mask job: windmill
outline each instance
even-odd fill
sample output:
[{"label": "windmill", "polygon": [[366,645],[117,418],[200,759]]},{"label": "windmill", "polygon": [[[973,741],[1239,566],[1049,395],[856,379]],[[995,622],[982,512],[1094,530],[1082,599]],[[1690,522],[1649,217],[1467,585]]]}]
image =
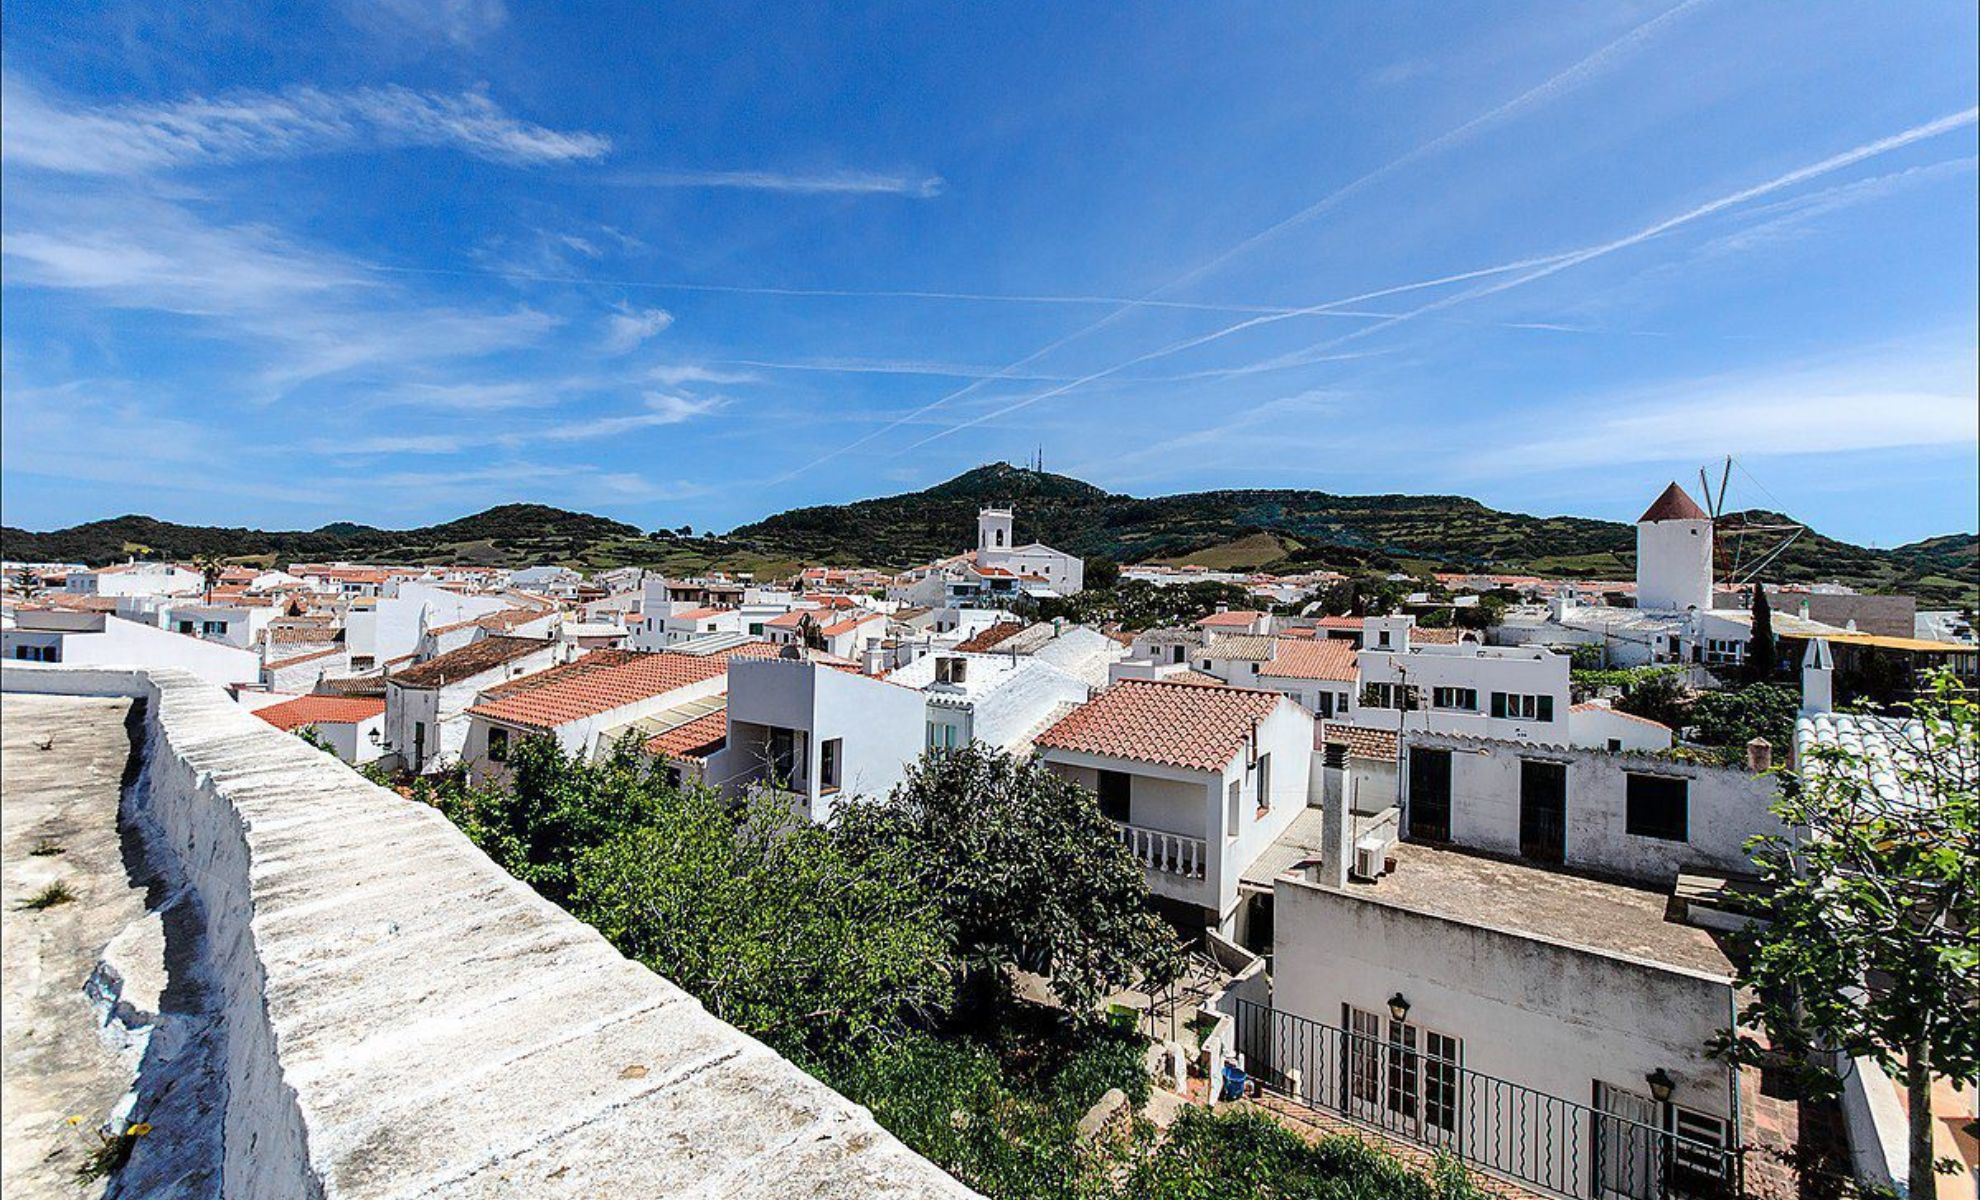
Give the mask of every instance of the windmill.
[{"label": "windmill", "polygon": [[[1727,586],[1734,589],[1755,581],[1763,570],[1779,558],[1807,529],[1804,525],[1794,523],[1772,524],[1756,524],[1749,521],[1744,513],[1727,515],[1726,499],[1734,458],[1727,455],[1716,494],[1711,486],[1706,468],[1700,467],[1699,478],[1708,513],[1713,523],[1715,570],[1717,574],[1717,561],[1724,551],[1729,535],[1732,543],[1731,562],[1725,576]],[[1785,534],[1769,547],[1762,537],[1751,562],[1746,561],[1748,535],[1766,535]]]}]

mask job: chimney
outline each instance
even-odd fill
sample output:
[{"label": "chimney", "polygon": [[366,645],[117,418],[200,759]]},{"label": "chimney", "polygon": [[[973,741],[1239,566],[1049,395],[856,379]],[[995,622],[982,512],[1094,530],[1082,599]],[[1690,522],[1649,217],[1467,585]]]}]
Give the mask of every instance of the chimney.
[{"label": "chimney", "polygon": [[864,674],[877,676],[886,668],[886,649],[883,643],[877,639],[871,639],[866,643],[863,653],[862,669]]},{"label": "chimney", "polygon": [[1342,772],[1341,785],[1337,794],[1323,800],[1321,850],[1317,881],[1321,886],[1338,889],[1346,888],[1353,857],[1351,812],[1353,807],[1354,779],[1353,772]]},{"label": "chimney", "polygon": [[1812,715],[1833,710],[1833,683],[1834,663],[1832,651],[1826,639],[1816,638],[1811,641],[1802,663],[1802,694],[1801,715]]},{"label": "chimney", "polygon": [[1750,773],[1759,774],[1769,770],[1772,764],[1773,750],[1770,742],[1763,738],[1757,737],[1746,743],[1746,756],[1747,768]]}]

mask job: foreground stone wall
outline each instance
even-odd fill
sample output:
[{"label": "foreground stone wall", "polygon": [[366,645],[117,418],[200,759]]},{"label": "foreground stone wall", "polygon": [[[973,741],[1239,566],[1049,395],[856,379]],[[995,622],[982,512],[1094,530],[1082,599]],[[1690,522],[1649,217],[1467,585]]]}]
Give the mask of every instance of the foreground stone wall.
[{"label": "foreground stone wall", "polygon": [[227,1090],[223,1193],[229,1197],[324,1197],[694,1195],[734,1197],[972,1196],[969,1191],[878,1127],[868,1114],[704,1009],[687,993],[616,952],[602,937],[503,872],[436,811],[405,800],[265,723],[185,671],[7,665],[0,672],[5,691],[139,697],[148,707],[144,774],[126,799],[127,814],[175,856],[206,917],[207,970],[223,996]]}]

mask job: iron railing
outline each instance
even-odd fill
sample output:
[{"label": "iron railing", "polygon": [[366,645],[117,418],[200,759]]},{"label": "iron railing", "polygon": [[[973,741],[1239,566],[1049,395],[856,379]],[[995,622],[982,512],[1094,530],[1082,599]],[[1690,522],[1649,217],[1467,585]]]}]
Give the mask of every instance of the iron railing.
[{"label": "iron railing", "polygon": [[1264,1087],[1302,1106],[1334,1114],[1393,1138],[1454,1156],[1465,1165],[1527,1187],[1572,1200],[1723,1200],[1741,1195],[1739,1140],[1727,1122],[1617,1090],[1600,1109],[1463,1067],[1461,1047],[1434,1031],[1377,1017],[1380,1034],[1351,1031],[1233,997],[1234,1050],[1241,1054],[1245,1071]]}]

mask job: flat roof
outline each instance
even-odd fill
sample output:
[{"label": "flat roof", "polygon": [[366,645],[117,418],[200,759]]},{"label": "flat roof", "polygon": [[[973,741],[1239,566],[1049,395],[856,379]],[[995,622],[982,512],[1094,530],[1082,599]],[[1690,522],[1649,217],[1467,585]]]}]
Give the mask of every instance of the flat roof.
[{"label": "flat roof", "polygon": [[1728,979],[1735,970],[1715,937],[1707,930],[1667,919],[1668,892],[1631,886],[1464,851],[1402,841],[1390,848],[1398,869],[1373,882],[1351,881],[1343,890],[1317,884],[1322,889],[1458,922]]}]

